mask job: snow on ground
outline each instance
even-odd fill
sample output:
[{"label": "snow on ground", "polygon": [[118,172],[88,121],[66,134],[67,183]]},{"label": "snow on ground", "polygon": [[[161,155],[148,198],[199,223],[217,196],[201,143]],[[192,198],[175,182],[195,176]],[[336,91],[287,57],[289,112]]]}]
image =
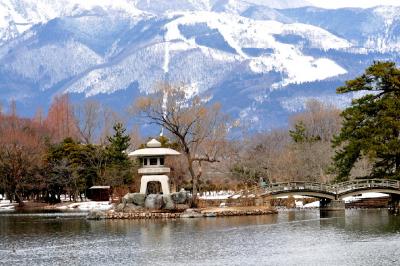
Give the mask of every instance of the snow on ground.
[{"label": "snow on ground", "polygon": [[354,0],[350,1],[346,0],[336,0],[332,1],[322,0],[308,0],[308,1],[311,5],[328,9],[332,9],[345,8],[351,7],[360,8],[369,8],[377,6],[398,6],[400,5],[400,1],[396,0]]},{"label": "snow on ground", "polygon": [[[65,202],[61,204],[62,205],[56,207],[56,209],[63,210],[71,210],[88,211],[92,210],[105,211],[110,210],[113,206],[112,204],[107,201],[102,201],[98,202],[94,201],[84,201],[86,202],[81,202],[73,203]],[[0,212],[3,211],[13,211],[18,204],[16,203],[12,203],[11,204],[9,200],[0,200]]]},{"label": "snow on ground", "polygon": [[107,201],[89,201],[85,202],[71,203],[69,204],[57,207],[57,209],[64,210],[75,210],[88,211],[92,210],[105,211],[110,210],[113,206],[112,204]]},{"label": "snow on ground", "polygon": [[6,211],[15,210],[15,206],[19,204],[15,203],[12,203],[8,200],[0,200],[0,212],[2,211]]},{"label": "snow on ground", "polygon": [[302,208],[319,208],[320,206],[320,201],[317,200],[317,201],[303,205],[302,204]]},{"label": "snow on ground", "polygon": [[[233,191],[212,191],[210,192],[206,192],[198,198],[201,198],[199,199],[213,200],[226,199],[231,196],[235,194],[234,193]],[[235,198],[235,196],[232,197]]]},{"label": "snow on ground", "polygon": [[112,0],[87,0],[83,1],[79,0],[59,0],[55,1],[43,0],[0,0],[0,41],[11,39],[26,31],[36,24],[42,23],[46,23],[50,20],[59,17],[79,15],[83,13],[101,9],[106,10],[114,10],[122,12],[133,18],[147,15],[147,13],[135,7],[130,0],[120,0],[116,1]]},{"label": "snow on ground", "polygon": [[[179,25],[187,25],[206,24],[210,29],[217,30],[229,46],[235,51],[237,59],[244,60],[249,60],[249,65],[251,70],[256,73],[268,72],[272,70],[282,71],[286,73],[287,77],[280,83],[275,86],[285,86],[292,83],[299,83],[325,79],[331,77],[347,73],[347,71],[330,59],[324,58],[314,58],[303,54],[295,45],[283,43],[276,40],[275,35],[294,35],[299,36],[311,42],[311,46],[325,50],[332,49],[345,49],[353,46],[348,41],[337,36],[321,28],[309,25],[299,23],[285,24],[275,21],[258,21],[231,14],[224,14],[213,12],[179,12],[180,16],[164,26],[166,30],[165,39],[166,42],[179,41],[189,44],[182,50],[203,46],[198,44],[194,41],[195,35],[188,39],[180,32]],[[269,56],[251,57],[244,53],[242,49],[248,47],[270,49],[274,50],[274,54]],[[169,49],[166,45],[164,65],[164,71],[168,73],[169,55]],[[226,53],[227,58],[233,56]]]},{"label": "snow on ground", "polygon": [[362,199],[371,198],[376,198],[389,197],[389,195],[388,194],[380,193],[371,192],[369,193],[365,193],[360,196],[356,196],[348,197],[344,198],[343,200],[347,203],[355,201]]}]

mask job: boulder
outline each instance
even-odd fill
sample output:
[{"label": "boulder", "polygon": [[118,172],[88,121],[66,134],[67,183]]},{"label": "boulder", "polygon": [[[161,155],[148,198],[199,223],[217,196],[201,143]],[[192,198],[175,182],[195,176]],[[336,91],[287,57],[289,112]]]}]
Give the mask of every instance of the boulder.
[{"label": "boulder", "polygon": [[143,207],[136,205],[132,203],[127,203],[124,208],[123,211],[126,212],[135,212],[139,211],[143,209]]},{"label": "boulder", "polygon": [[123,211],[126,204],[121,203],[119,204],[115,207],[115,211],[120,212],[122,212]]},{"label": "boulder", "polygon": [[145,208],[158,210],[162,208],[164,204],[163,199],[163,195],[157,194],[148,194],[145,200],[145,205],[144,203]]},{"label": "boulder", "polygon": [[173,200],[172,199],[171,195],[163,195],[163,197],[164,209],[169,210],[174,210],[175,208],[175,204]]},{"label": "boulder", "polygon": [[135,193],[128,193],[123,197],[122,202],[122,203],[126,205],[126,204],[130,203],[135,204],[135,205],[144,207],[145,199],[146,198],[145,194]]},{"label": "boulder", "polygon": [[177,204],[183,204],[187,203],[188,199],[188,195],[186,191],[183,188],[181,191],[177,192],[171,194],[171,197],[174,203]]}]

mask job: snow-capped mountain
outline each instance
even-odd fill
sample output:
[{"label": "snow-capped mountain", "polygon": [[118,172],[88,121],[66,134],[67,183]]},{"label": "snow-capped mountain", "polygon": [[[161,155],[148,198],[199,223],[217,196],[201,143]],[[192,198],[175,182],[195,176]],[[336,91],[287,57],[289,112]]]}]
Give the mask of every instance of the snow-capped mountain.
[{"label": "snow-capped mountain", "polygon": [[102,0],[3,0],[0,4],[0,94],[3,103],[12,98],[17,100],[23,112],[30,115],[39,104],[47,107],[53,94],[68,92],[77,100],[83,97],[94,97],[122,110],[140,94],[151,92],[159,81],[186,83],[190,92],[207,95],[214,101],[221,101],[226,111],[257,129],[262,129],[286,125],[288,114],[301,110],[307,100],[314,98],[343,107],[351,101],[350,96],[335,96],[335,90],[343,81],[361,73],[373,60],[390,60],[399,61],[400,47],[400,7],[384,6],[365,9],[358,8],[326,9],[311,6],[309,1],[245,0]]}]

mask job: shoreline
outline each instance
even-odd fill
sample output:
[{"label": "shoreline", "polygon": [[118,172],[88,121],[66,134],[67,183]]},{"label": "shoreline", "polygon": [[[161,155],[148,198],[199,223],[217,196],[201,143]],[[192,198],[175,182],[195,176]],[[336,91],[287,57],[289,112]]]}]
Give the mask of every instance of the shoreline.
[{"label": "shoreline", "polygon": [[[145,219],[173,219],[190,218],[213,217],[244,216],[270,215],[293,210],[297,210],[318,209],[318,207],[310,208],[299,207],[295,208],[290,208],[279,206],[274,207],[266,206],[236,206],[216,207],[212,206],[189,209],[185,211],[176,211],[150,210],[140,209],[129,212],[119,212],[114,209],[115,205],[108,202],[103,202],[86,201],[82,202],[66,202],[55,204],[51,204],[36,202],[25,202],[24,206],[20,207],[15,203],[2,206],[7,208],[0,208],[0,214],[5,213],[53,213],[72,213],[70,212],[86,213],[88,219],[93,220],[106,219],[110,220],[123,219],[130,219],[134,220]],[[377,209],[377,206],[363,207],[354,206],[346,209]],[[387,207],[380,206],[378,209],[386,209]]]},{"label": "shoreline", "polygon": [[107,212],[103,214],[100,213],[96,214],[95,212],[91,218],[89,214],[89,219],[108,219],[112,220],[117,219],[128,219],[132,220],[139,219],[171,219],[194,218],[216,217],[239,216],[249,216],[266,215],[277,214],[279,211],[269,207],[265,207],[250,206],[246,207],[229,207],[219,208],[215,207],[196,209],[189,209],[184,212],[171,212],[149,211],[125,212],[117,212],[113,210]]}]

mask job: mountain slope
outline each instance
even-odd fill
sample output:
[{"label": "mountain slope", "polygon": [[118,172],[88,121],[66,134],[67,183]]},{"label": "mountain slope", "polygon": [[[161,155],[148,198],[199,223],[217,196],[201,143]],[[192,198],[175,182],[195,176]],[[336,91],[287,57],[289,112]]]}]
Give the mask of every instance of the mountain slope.
[{"label": "mountain slope", "polygon": [[400,21],[396,15],[400,11],[399,7],[381,7],[366,9],[339,9],[331,10],[312,7],[297,7],[307,5],[304,1],[285,1],[180,0],[168,1],[124,0],[116,2],[109,0],[91,1],[5,0],[0,5],[0,81],[1,99],[4,103],[12,98],[17,99],[24,113],[31,115],[37,106],[47,106],[53,94],[69,92],[77,100],[87,97],[95,97],[110,104],[122,111],[126,107],[118,103],[123,96],[125,105],[139,94],[151,92],[158,82],[186,83],[191,94],[203,94],[213,101],[222,101],[225,110],[244,123],[250,123],[253,129],[257,130],[286,125],[288,114],[301,110],[307,100],[314,98],[342,107],[349,103],[352,97],[335,95],[335,88],[359,73],[374,60],[390,60],[399,61],[400,45]]}]

